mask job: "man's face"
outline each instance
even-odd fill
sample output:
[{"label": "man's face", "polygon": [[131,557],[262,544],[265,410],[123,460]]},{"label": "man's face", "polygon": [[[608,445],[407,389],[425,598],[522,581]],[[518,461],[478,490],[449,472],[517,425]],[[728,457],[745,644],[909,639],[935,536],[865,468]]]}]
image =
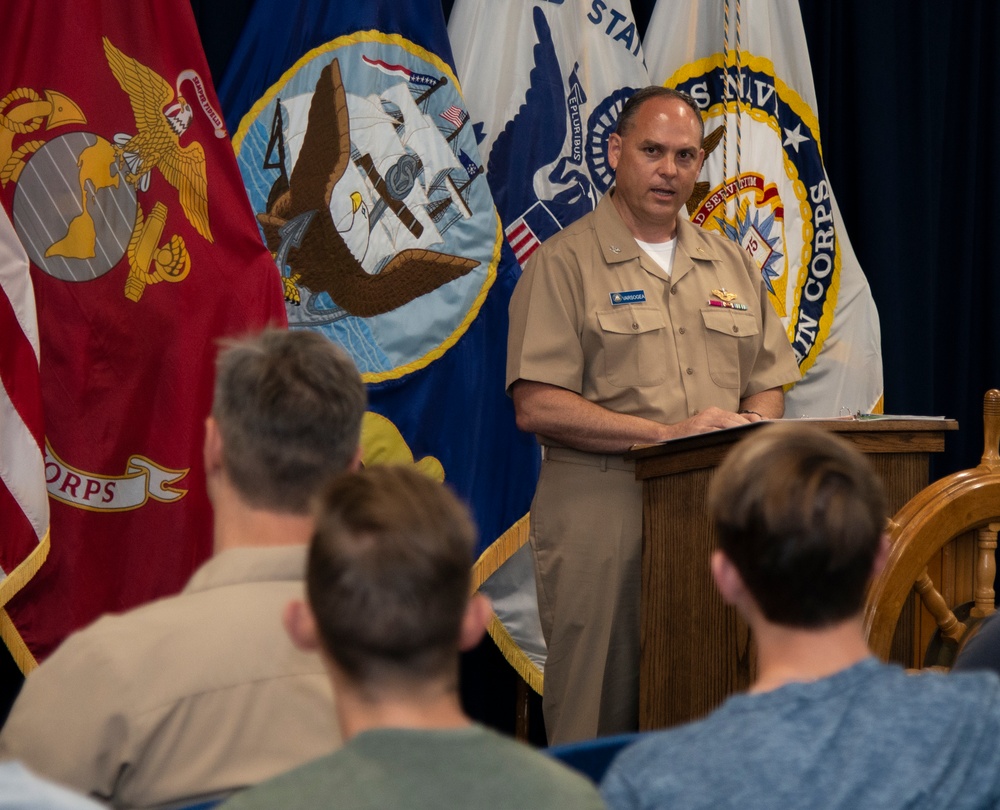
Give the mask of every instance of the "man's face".
[{"label": "man's face", "polygon": [[681,100],[668,97],[647,99],[639,108],[630,127],[623,135],[611,134],[608,144],[608,162],[616,172],[614,203],[633,236],[648,242],[660,242],[673,238],[678,212],[691,195],[704,158],[704,153],[700,146],[700,127],[693,110]]}]

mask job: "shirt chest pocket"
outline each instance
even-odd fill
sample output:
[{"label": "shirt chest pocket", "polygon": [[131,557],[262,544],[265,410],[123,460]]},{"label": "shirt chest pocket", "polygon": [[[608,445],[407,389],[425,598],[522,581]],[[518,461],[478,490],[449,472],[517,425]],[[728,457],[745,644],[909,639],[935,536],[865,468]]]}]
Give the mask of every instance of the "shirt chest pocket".
[{"label": "shirt chest pocket", "polygon": [[666,324],[663,313],[655,307],[634,306],[597,313],[605,359],[605,375],[609,384],[621,388],[650,386],[662,384],[666,378],[664,335]]},{"label": "shirt chest pocket", "polygon": [[751,373],[759,344],[759,326],[755,317],[749,312],[715,307],[701,312],[706,330],[706,347],[710,376],[715,384],[724,388],[742,388],[741,377]]}]

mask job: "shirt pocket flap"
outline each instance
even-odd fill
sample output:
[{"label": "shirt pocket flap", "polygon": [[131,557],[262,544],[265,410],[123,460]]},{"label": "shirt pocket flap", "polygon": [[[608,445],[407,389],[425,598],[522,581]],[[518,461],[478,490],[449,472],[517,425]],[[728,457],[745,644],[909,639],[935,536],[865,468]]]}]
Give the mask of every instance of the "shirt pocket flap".
[{"label": "shirt pocket flap", "polygon": [[603,331],[616,334],[639,334],[664,329],[666,325],[663,313],[658,309],[653,307],[647,308],[633,306],[628,308],[597,312],[598,321]]},{"label": "shirt pocket flap", "polygon": [[703,321],[707,329],[731,336],[753,336],[759,334],[759,326],[756,318],[750,312],[717,307],[702,310]]}]

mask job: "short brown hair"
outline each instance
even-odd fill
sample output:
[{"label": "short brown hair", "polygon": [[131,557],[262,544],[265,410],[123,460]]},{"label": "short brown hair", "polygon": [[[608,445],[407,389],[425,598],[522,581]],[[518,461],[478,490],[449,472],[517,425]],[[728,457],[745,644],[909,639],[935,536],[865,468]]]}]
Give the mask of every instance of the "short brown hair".
[{"label": "short brown hair", "polygon": [[763,427],[739,443],[721,464],[709,489],[709,510],[717,528],[720,548],[733,563],[767,620],[787,627],[820,628],[846,619],[860,612],[887,517],[881,484],[863,455],[838,436],[811,426],[775,423]]},{"label": "short brown hair", "polygon": [[363,383],[351,359],[327,338],[313,331],[268,329],[253,337],[227,342],[218,357],[212,414],[221,433],[224,470],[240,496],[250,505],[288,513],[307,514],[313,497],[331,475],[345,471],[357,452],[367,399]]},{"label": "short brown hair", "polygon": [[325,649],[338,666],[358,684],[378,685],[388,680],[414,682],[457,672],[460,627],[469,598],[476,530],[468,510],[447,487],[407,467],[376,466],[338,477],[327,486],[318,501],[316,529],[310,546],[306,579],[308,599]]}]

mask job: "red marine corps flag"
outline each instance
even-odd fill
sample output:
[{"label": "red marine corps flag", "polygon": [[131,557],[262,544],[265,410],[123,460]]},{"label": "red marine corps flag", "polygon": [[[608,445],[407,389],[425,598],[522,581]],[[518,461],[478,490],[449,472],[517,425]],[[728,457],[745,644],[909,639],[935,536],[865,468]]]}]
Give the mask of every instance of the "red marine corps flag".
[{"label": "red marine corps flag", "polygon": [[[211,549],[211,518],[201,461],[203,423],[210,406],[217,339],[285,321],[281,287],[272,257],[261,243],[222,119],[189,4],[180,0],[100,0],[76,6],[53,0],[3,4],[0,16],[6,46],[0,58],[0,198],[28,259],[36,303],[44,438],[41,449],[50,510],[51,544],[46,562],[5,606],[0,633],[25,672],[71,632],[106,611],[117,611],[178,590]],[[4,385],[18,386],[17,370],[4,367]],[[9,538],[11,528],[0,523],[0,537]],[[3,478],[9,492],[20,488]]]}]

